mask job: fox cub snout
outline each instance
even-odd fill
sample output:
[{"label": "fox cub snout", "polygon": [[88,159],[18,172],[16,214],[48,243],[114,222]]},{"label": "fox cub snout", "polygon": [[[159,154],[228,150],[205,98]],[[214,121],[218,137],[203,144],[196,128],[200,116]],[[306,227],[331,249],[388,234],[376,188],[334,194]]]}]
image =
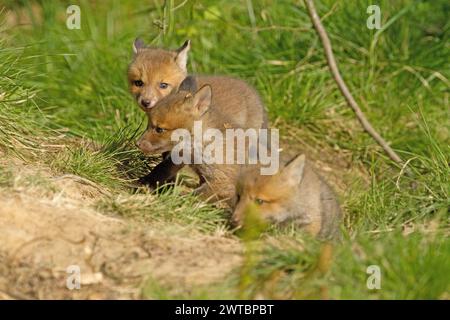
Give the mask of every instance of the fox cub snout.
[{"label": "fox cub snout", "polygon": [[274,175],[260,175],[259,170],[255,168],[244,170],[240,176],[236,188],[237,195],[232,219],[235,225],[242,225],[249,204],[253,203],[257,206],[260,217],[265,220],[275,223],[283,223],[291,221],[313,235],[324,239],[339,238],[339,224],[341,213],[337,199],[330,187],[313,169],[309,162],[305,160],[305,155],[299,155],[289,162]]},{"label": "fox cub snout", "polygon": [[128,79],[130,91],[135,98],[139,106],[145,111],[155,106],[158,101],[170,94],[172,90],[177,89],[180,84],[187,75],[187,69],[186,67],[188,55],[190,48],[190,42],[188,39],[178,50],[172,51],[155,48],[147,48],[140,39],[136,39],[133,46],[134,57],[128,69]]}]

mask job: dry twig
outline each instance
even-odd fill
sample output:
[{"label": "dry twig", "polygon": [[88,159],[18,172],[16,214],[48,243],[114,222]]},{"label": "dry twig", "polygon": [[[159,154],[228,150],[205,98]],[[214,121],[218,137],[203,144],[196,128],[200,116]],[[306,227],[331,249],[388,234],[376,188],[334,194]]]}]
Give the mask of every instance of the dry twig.
[{"label": "dry twig", "polygon": [[327,33],[323,26],[315,8],[313,0],[304,0],[310,17],[322,43],[325,53],[328,65],[333,76],[341,92],[344,96],[348,104],[352,109],[363,128],[384,150],[392,160],[399,164],[403,164],[402,159],[397,154],[389,145],[372,126],[370,122],[367,119],[352,95],[344,81],[339,71],[332,49],[331,43]]}]

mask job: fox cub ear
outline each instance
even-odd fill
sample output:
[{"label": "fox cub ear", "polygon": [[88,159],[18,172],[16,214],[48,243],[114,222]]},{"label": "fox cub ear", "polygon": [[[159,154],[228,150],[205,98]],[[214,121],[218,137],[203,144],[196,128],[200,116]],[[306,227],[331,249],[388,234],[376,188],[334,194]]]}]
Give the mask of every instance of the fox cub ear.
[{"label": "fox cub ear", "polygon": [[192,93],[193,95],[197,90],[197,84],[195,78],[192,76],[187,76],[182,82],[179,87],[179,91],[187,91]]},{"label": "fox cub ear", "polygon": [[288,182],[294,185],[297,185],[302,181],[304,172],[305,160],[306,160],[304,154],[297,156],[293,159],[282,169],[282,173],[286,178]]},{"label": "fox cub ear", "polygon": [[133,50],[134,54],[137,54],[139,50],[142,50],[140,49],[145,48],[145,45],[143,40],[139,38],[136,38],[133,44]]},{"label": "fox cub ear", "polygon": [[176,54],[175,61],[180,68],[185,72],[187,71],[186,65],[187,65],[188,52],[189,52],[191,44],[191,42],[190,40],[186,40],[182,46],[178,49],[176,50]]},{"label": "fox cub ear", "polygon": [[193,107],[195,108],[199,115],[202,115],[208,110],[211,103],[212,94],[212,90],[210,85],[205,85],[199,89],[195,94],[193,100]]}]

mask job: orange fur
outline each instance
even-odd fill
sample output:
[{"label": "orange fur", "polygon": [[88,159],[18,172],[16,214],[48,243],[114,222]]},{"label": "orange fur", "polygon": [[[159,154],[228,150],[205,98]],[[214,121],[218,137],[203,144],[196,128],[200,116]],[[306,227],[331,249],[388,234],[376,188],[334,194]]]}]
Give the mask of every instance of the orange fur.
[{"label": "orange fur", "polygon": [[323,238],[332,238],[337,236],[340,217],[340,209],[336,198],[331,189],[321,177],[316,174],[311,164],[306,161],[301,155],[289,162],[274,175],[270,176],[261,175],[258,167],[248,168],[239,177],[236,190],[237,196],[232,219],[235,224],[239,226],[245,221],[244,216],[250,203],[255,203],[262,219],[277,223],[292,221],[314,236],[319,236]]}]

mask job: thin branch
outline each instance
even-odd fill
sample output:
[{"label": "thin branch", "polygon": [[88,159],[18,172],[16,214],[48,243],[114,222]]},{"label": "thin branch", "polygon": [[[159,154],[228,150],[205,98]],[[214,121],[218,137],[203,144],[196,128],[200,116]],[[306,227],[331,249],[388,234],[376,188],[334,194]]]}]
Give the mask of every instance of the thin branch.
[{"label": "thin branch", "polygon": [[321,40],[325,53],[328,65],[333,76],[341,92],[344,96],[347,102],[354,112],[363,129],[381,146],[391,159],[397,163],[402,164],[403,162],[401,158],[397,154],[371,125],[371,124],[367,119],[352,95],[344,81],[339,71],[332,49],[330,40],[323,26],[315,8],[313,0],[304,0],[313,24]]}]

